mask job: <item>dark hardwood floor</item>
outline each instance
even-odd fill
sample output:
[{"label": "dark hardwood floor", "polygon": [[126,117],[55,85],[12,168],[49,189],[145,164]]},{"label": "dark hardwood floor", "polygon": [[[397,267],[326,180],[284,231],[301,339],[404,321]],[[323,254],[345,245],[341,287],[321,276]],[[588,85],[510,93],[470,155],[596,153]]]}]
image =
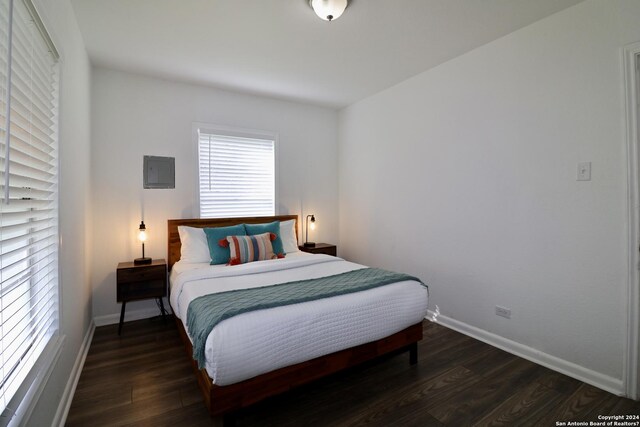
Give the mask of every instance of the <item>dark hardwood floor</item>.
[{"label": "dark hardwood floor", "polygon": [[[237,426],[442,426],[556,426],[557,421],[598,421],[598,415],[640,414],[640,403],[619,397],[545,368],[433,323],[424,322],[425,337],[419,345],[419,364],[410,367],[407,353],[368,363],[262,402],[238,413],[235,418]],[[67,426],[208,426],[214,424],[207,411],[174,323],[157,320],[143,320],[125,324],[120,338],[115,325],[97,328],[67,419]]]}]

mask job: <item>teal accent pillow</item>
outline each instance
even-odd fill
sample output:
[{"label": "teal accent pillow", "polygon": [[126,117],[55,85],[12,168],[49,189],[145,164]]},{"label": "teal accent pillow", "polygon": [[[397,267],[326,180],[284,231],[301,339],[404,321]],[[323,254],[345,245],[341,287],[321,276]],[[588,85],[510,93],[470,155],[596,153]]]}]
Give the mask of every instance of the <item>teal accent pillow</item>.
[{"label": "teal accent pillow", "polygon": [[280,234],[280,221],[274,221],[274,222],[263,224],[244,224],[246,231],[246,235],[256,235],[266,233],[272,233],[276,235],[276,239],[272,243],[273,251],[276,255],[280,254],[284,255],[283,243]]},{"label": "teal accent pillow", "polygon": [[206,235],[211,257],[210,265],[223,264],[229,263],[230,255],[229,247],[223,247],[219,245],[219,241],[224,239],[228,236],[239,235],[247,235],[243,224],[233,226],[209,228],[203,228]]}]

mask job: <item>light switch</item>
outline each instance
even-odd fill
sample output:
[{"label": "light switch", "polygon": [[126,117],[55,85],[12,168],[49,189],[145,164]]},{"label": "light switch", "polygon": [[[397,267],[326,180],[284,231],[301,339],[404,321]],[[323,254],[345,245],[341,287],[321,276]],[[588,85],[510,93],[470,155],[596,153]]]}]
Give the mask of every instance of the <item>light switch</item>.
[{"label": "light switch", "polygon": [[590,181],[591,179],[591,162],[579,162],[578,165],[577,180],[580,181]]}]

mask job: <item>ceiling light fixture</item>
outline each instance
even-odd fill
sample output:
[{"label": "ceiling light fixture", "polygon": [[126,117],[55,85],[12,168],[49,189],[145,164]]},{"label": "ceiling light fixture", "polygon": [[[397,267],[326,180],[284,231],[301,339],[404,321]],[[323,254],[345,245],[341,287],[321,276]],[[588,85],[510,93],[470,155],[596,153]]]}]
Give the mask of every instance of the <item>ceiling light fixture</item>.
[{"label": "ceiling light fixture", "polygon": [[348,0],[309,0],[309,4],[314,10],[318,17],[324,20],[328,21],[332,21],[340,17],[344,11],[348,4]]}]

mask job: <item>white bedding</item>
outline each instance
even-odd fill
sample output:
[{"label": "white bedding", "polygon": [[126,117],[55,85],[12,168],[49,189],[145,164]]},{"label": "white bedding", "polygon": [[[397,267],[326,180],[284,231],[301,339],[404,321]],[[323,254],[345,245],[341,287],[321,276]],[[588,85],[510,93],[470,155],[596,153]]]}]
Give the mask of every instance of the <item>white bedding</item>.
[{"label": "white bedding", "polygon": [[[212,330],[206,342],[206,370],[216,385],[229,385],[280,368],[379,339],[397,332],[422,320],[427,314],[427,290],[416,281],[404,281],[360,292],[292,305],[245,313],[223,321]],[[230,290],[263,286],[303,279],[321,277],[358,269],[364,266],[326,255],[313,255],[296,251],[284,259],[256,262],[234,266],[210,266],[206,264],[174,264],[170,277],[171,289],[170,302],[176,316],[186,325],[187,312],[190,301],[202,295]]]}]

